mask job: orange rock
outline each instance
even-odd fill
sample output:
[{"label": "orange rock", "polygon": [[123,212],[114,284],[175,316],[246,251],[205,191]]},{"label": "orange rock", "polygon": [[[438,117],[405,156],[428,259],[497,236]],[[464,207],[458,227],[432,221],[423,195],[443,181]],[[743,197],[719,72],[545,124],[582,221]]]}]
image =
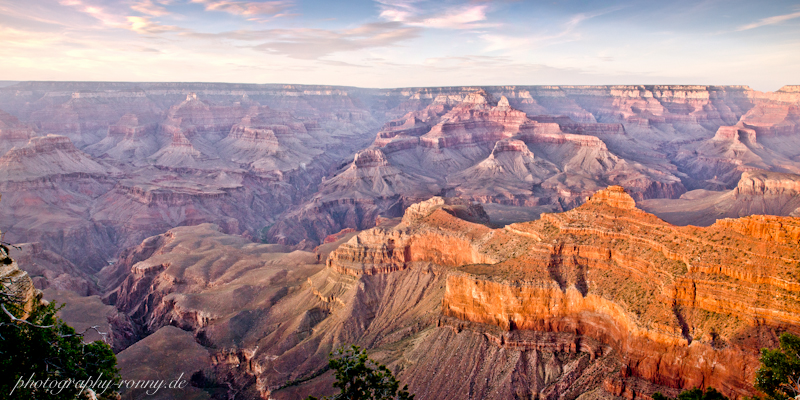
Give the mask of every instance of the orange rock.
[{"label": "orange rock", "polygon": [[[749,337],[759,329],[800,331],[800,281],[795,273],[800,257],[800,220],[789,217],[756,216],[722,220],[707,228],[673,226],[636,208],[634,200],[621,187],[613,186],[594,194],[583,206],[561,214],[544,214],[539,221],[513,224],[499,230],[459,219],[447,210],[446,200],[438,198],[410,207],[402,223],[392,230],[374,229],[362,233],[332,253],[327,266],[343,273],[354,275],[386,273],[403,269],[412,262],[435,263],[449,268],[442,304],[443,315],[511,330],[529,330],[573,333],[596,339],[617,351],[626,376],[677,389],[711,385],[732,398],[751,395],[759,348],[773,344],[774,334],[760,335],[756,341]],[[649,395],[646,388],[628,389],[608,383],[616,394],[629,397]]]}]

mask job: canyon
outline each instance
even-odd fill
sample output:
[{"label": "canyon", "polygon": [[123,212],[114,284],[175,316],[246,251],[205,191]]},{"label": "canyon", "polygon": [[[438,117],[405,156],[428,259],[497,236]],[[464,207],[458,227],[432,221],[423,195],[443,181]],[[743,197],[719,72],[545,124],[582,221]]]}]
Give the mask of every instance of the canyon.
[{"label": "canyon", "polygon": [[76,324],[108,326],[125,375],[143,377],[166,365],[163,358],[145,356],[155,350],[187,352],[186,363],[171,366],[192,376],[192,398],[302,398],[331,392],[332,375],[326,368],[327,354],[340,344],[358,343],[391,369],[420,398],[646,398],[656,390],[673,395],[683,388],[713,386],[734,399],[750,395],[760,347],[774,346],[779,332],[798,332],[797,219],[800,215],[800,88],[788,85],[776,92],[757,92],[745,86],[512,86],[375,89],[325,86],[188,83],[20,82],[0,88],[0,225],[6,241],[21,246],[10,254],[47,298],[68,303],[61,316]]},{"label": "canyon", "polygon": [[[326,370],[327,354],[342,343],[355,343],[369,348],[373,356],[390,367],[418,398],[632,398],[709,385],[736,399],[754,394],[752,386],[760,348],[774,346],[781,331],[800,333],[800,280],[795,267],[800,259],[800,222],[791,217],[756,216],[720,220],[708,227],[674,226],[636,208],[634,199],[617,185],[595,193],[585,204],[564,213],[545,213],[539,220],[492,228],[481,205],[461,199],[436,197],[411,206],[394,226],[351,232],[308,253],[277,245],[253,244],[209,224],[177,228],[148,240],[130,254],[135,263],[110,300],[150,337],[176,327],[193,334],[169,339],[167,347],[200,344],[209,355],[203,363],[195,363],[190,371],[213,383],[223,376],[238,392],[254,398],[294,399],[309,393],[330,393],[331,373]],[[145,346],[138,342],[119,353],[123,358]]]}]

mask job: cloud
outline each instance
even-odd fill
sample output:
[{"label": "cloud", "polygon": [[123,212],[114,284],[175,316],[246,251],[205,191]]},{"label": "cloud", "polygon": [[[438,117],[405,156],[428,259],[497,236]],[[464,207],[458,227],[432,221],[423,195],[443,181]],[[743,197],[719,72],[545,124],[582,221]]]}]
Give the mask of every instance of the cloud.
[{"label": "cloud", "polygon": [[319,60],[320,63],[327,65],[339,67],[346,67],[365,68],[369,68],[368,66],[364,65],[355,64],[342,61],[332,60]]},{"label": "cloud", "polygon": [[257,50],[286,55],[293,58],[302,59],[317,59],[335,53],[381,47],[393,46],[402,41],[418,37],[421,29],[414,27],[408,27],[398,22],[366,23],[353,29],[341,30],[303,29],[278,29],[253,32],[242,31],[228,33],[233,37],[253,39],[251,35],[262,35],[261,39],[268,38],[267,41],[252,47]]},{"label": "cloud", "polygon": [[126,27],[125,18],[117,14],[106,12],[104,7],[87,3],[81,0],[61,0],[58,2],[62,5],[73,7],[93,17],[98,20],[104,25],[114,27]]},{"label": "cloud", "polygon": [[185,31],[185,29],[176,26],[166,25],[162,25],[156,22],[151,21],[149,17],[128,16],[127,18],[128,25],[124,27],[140,34],[156,34],[170,32],[178,32]]},{"label": "cloud", "polygon": [[540,46],[549,44],[580,40],[580,33],[576,31],[580,24],[587,20],[622,9],[622,5],[616,7],[612,7],[589,13],[581,13],[572,15],[567,21],[563,23],[560,31],[554,33],[535,35],[528,35],[520,37],[488,33],[478,36],[485,41],[487,45],[484,51],[489,51],[523,49],[527,49],[533,46]]},{"label": "cloud", "polygon": [[152,0],[139,0],[132,5],[131,9],[147,15],[154,16],[158,17],[159,16],[169,15],[170,13],[162,4],[158,4],[161,2],[155,2]]},{"label": "cloud", "polygon": [[800,12],[794,12],[794,13],[764,18],[756,22],[749,24],[741,26],[735,30],[739,31],[743,31],[757,28],[765,26],[778,24],[796,18],[800,18]]},{"label": "cloud", "polygon": [[152,16],[165,15],[170,14],[162,5],[165,1],[140,0],[132,5],[131,9],[151,16],[126,16],[130,10],[126,9],[112,10],[115,12],[110,12],[98,5],[89,4],[83,0],[59,0],[60,4],[73,7],[93,17],[98,20],[104,25],[115,28],[129,30],[141,34],[158,34],[170,32],[184,32],[188,29],[170,25],[164,25],[152,19]]},{"label": "cloud", "polygon": [[470,4],[454,6],[428,12],[423,11],[421,7],[415,6],[421,1],[409,0],[403,1],[375,0],[379,3],[380,11],[380,17],[388,21],[404,23],[413,26],[447,29],[472,29],[486,27],[491,25],[481,22],[487,20],[486,12],[489,7],[489,4]]},{"label": "cloud", "polygon": [[262,15],[266,15],[275,16],[280,15],[293,6],[291,1],[282,0],[261,2],[235,1],[226,0],[191,0],[192,3],[198,3],[204,5],[207,11],[215,11],[226,12],[235,15],[251,17]]},{"label": "cloud", "polygon": [[438,28],[461,29],[472,29],[480,26],[474,23],[486,20],[486,14],[485,13],[488,5],[477,5],[458,10],[449,10],[443,15],[424,19],[420,25],[425,26]]}]

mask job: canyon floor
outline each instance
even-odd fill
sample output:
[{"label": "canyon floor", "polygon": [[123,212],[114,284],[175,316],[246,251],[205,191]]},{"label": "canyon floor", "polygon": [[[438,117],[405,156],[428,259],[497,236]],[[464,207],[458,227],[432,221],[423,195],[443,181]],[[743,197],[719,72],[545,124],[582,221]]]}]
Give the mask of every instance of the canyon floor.
[{"label": "canyon floor", "polygon": [[61,317],[77,326],[99,325],[108,331],[125,378],[184,373],[192,382],[186,393],[159,392],[159,398],[255,398],[294,399],[331,394],[332,374],[326,367],[328,353],[341,344],[361,344],[422,399],[535,398],[560,399],[633,398],[709,385],[736,399],[750,395],[760,347],[774,346],[781,331],[800,332],[800,222],[800,86],[787,86],[776,92],[758,92],[743,86],[529,86],[374,89],[323,86],[164,83],[22,82],[0,87],[0,226],[5,240],[20,246],[10,254],[47,298],[66,303]]}]

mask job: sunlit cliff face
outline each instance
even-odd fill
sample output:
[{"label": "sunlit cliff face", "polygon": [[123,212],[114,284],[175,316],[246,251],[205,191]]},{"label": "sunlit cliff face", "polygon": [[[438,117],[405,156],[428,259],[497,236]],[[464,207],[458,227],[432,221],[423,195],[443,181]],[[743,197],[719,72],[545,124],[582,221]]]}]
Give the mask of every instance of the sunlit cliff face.
[{"label": "sunlit cliff face", "polygon": [[[539,221],[514,224],[495,230],[454,217],[468,212],[436,198],[409,209],[401,224],[392,230],[370,229],[340,246],[329,258],[328,267],[345,274],[360,275],[383,274],[427,263],[449,267],[442,303],[442,314],[467,321],[498,326],[503,329],[577,333],[603,342],[621,357],[625,376],[641,377],[655,384],[690,388],[705,383],[739,397],[750,391],[758,360],[760,325],[776,327],[799,327],[796,292],[800,285],[795,276],[800,226],[794,218],[757,216],[721,220],[707,228],[672,226],[636,208],[634,201],[621,187],[612,187],[594,194],[586,204],[563,214],[544,214]],[[586,350],[600,355],[610,350]]]}]

